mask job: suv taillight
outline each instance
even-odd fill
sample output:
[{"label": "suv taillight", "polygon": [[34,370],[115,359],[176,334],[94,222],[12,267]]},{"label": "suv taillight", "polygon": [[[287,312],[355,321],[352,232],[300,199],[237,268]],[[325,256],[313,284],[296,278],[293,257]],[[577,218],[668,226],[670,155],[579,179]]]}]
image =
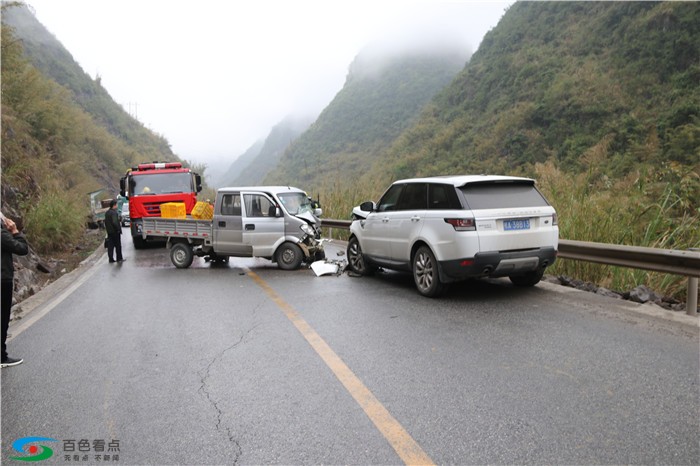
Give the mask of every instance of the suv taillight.
[{"label": "suv taillight", "polygon": [[444,221],[452,225],[456,231],[475,231],[476,229],[475,222],[473,218],[445,218]]},{"label": "suv taillight", "polygon": [[558,217],[556,213],[554,213],[552,217],[552,222],[553,226],[557,226],[558,224]]}]

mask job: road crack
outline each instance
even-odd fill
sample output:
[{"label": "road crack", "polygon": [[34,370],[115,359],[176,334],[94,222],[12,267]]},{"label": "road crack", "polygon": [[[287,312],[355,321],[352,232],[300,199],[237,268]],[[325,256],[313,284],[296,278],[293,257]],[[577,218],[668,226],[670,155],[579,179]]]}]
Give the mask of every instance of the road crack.
[{"label": "road crack", "polygon": [[223,419],[224,413],[220,406],[218,401],[210,390],[209,382],[211,374],[212,367],[220,361],[224,356],[228,352],[235,349],[242,344],[247,338],[260,324],[256,324],[241,335],[239,339],[231,345],[219,352],[209,363],[205,368],[198,372],[200,379],[200,386],[198,390],[211,405],[216,412],[216,423],[215,427],[218,432],[222,432],[233,446],[235,451],[235,455],[231,464],[237,465],[239,460],[242,455],[242,449],[240,444],[234,436],[234,433],[230,427],[224,425]]}]

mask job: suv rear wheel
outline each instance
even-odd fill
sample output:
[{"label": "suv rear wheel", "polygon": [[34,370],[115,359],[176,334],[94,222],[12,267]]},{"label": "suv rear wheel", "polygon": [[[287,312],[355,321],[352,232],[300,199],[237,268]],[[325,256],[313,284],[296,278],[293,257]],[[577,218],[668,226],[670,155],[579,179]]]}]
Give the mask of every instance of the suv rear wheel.
[{"label": "suv rear wheel", "polygon": [[444,284],[440,282],[437,262],[433,253],[427,246],[421,246],[417,251],[413,259],[413,275],[416,286],[419,292],[423,295],[429,297],[437,297],[444,289]]}]

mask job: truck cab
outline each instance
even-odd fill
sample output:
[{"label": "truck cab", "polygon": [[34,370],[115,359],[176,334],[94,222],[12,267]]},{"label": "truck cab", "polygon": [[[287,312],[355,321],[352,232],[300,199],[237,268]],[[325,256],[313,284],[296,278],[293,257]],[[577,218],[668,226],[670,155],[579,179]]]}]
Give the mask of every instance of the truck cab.
[{"label": "truck cab", "polygon": [[197,201],[197,195],[202,189],[201,176],[190,169],[185,167],[179,162],[153,162],[151,163],[141,163],[127,171],[126,175],[120,180],[120,195],[129,202],[129,216],[132,236],[135,248],[139,249],[145,246],[148,236],[142,234],[142,223],[144,218],[161,217],[160,206],[165,203],[178,202],[184,203],[188,215]]}]

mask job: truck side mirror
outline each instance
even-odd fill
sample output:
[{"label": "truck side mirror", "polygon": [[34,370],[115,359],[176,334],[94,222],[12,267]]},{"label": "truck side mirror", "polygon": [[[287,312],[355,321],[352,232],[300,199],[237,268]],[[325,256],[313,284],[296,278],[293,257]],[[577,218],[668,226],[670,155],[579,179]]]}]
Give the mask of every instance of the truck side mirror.
[{"label": "truck side mirror", "polygon": [[125,193],[126,189],[126,177],[122,177],[120,180],[120,195],[123,197],[128,198]]},{"label": "truck side mirror", "polygon": [[201,177],[199,174],[195,174],[195,178],[196,188],[197,193],[201,192],[202,190],[202,182]]}]

